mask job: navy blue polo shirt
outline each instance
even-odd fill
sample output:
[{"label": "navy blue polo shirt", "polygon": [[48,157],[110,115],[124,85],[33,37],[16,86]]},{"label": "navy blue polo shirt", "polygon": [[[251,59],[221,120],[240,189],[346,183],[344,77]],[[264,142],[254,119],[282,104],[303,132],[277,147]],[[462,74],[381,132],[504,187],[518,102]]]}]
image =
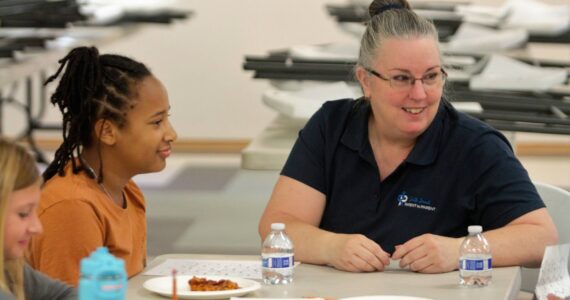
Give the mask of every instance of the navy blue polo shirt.
[{"label": "navy blue polo shirt", "polygon": [[485,231],[504,226],[518,217],[544,206],[526,171],[515,156],[507,140],[501,133],[484,123],[458,111],[442,100],[435,118],[427,129],[418,139],[410,154],[395,171],[382,181],[368,138],[368,122],[371,112],[369,101],[344,99],[325,103],[311,118],[301,131],[281,174],[306,184],[326,195],[326,204],[320,225],[322,229],[338,233],[360,233],[375,241],[386,251],[392,253],[395,246],[421,234],[428,233],[451,237],[466,236],[468,225],[482,225]]}]

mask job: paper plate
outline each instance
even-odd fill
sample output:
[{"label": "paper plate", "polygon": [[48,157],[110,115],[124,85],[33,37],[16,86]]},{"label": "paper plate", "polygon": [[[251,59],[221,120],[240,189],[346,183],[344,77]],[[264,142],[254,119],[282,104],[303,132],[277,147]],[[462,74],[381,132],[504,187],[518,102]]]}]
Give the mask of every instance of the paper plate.
[{"label": "paper plate", "polygon": [[[177,293],[179,299],[224,299],[236,296],[241,296],[247,294],[260,288],[261,284],[253,280],[245,279],[236,277],[216,276],[196,276],[218,281],[217,280],[224,279],[234,281],[239,285],[240,289],[220,291],[191,291],[188,282],[193,276],[191,275],[187,275],[183,276],[177,276]],[[164,276],[150,279],[144,282],[143,287],[148,290],[166,297],[172,297],[172,276]]]}]

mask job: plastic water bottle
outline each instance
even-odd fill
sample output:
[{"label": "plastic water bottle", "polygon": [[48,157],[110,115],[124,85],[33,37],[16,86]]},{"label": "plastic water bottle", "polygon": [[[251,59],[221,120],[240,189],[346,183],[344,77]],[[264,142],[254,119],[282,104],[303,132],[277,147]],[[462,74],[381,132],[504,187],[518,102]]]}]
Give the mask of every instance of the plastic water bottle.
[{"label": "plastic water bottle", "polygon": [[271,226],[271,231],[267,236],[263,242],[261,255],[262,259],[262,277],[265,284],[287,284],[293,282],[294,252],[293,243],[286,234],[284,230],[286,226],[282,223],[273,223]]},{"label": "plastic water bottle", "polygon": [[78,296],[78,300],[122,300],[126,298],[127,282],[127,276],[124,261],[113,256],[106,247],[99,247],[88,257],[82,259],[80,263],[80,270],[81,276],[79,281]]},{"label": "plastic water bottle", "polygon": [[460,249],[459,258],[460,285],[465,286],[486,286],[491,282],[492,276],[492,257],[490,245],[482,234],[482,226],[475,225],[467,227],[469,234],[462,243]]}]

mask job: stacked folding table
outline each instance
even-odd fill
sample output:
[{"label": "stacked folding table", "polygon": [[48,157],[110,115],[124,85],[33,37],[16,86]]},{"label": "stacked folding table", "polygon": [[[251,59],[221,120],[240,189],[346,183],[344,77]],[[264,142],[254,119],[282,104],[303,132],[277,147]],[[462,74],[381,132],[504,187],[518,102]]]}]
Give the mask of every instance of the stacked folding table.
[{"label": "stacked folding table", "polygon": [[[525,132],[570,135],[570,86],[568,82],[570,65],[570,39],[570,5],[548,5],[532,0],[507,1],[503,7],[493,9],[474,5],[424,4],[420,13],[433,17],[441,37],[443,32],[447,35],[440,39],[444,66],[449,75],[446,85],[446,96],[457,109],[484,121],[500,130],[510,132]],[[278,117],[242,151],[242,166],[247,169],[281,169],[300,130],[309,118],[325,101],[343,98],[357,98],[362,94],[354,78],[353,71],[358,55],[358,40],[365,27],[360,23],[366,19],[367,11],[362,1],[351,1],[345,7],[329,6],[328,11],[338,22],[341,29],[356,37],[351,43],[310,46],[298,46],[282,51],[276,51],[263,56],[246,56],[243,68],[254,72],[254,79],[269,79],[273,87],[262,95],[262,102],[278,112]],[[533,18],[528,18],[530,8],[534,13]],[[530,43],[537,40],[547,44]],[[548,51],[535,51],[546,47]]]}]

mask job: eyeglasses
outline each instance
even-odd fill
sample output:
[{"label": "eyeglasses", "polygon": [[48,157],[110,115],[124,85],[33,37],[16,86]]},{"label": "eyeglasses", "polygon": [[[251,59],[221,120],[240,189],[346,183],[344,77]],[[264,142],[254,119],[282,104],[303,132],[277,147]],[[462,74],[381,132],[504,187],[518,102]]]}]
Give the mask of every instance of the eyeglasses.
[{"label": "eyeglasses", "polygon": [[389,81],[391,87],[401,90],[408,90],[414,85],[417,80],[421,81],[425,89],[437,87],[441,85],[445,81],[447,74],[444,69],[442,69],[431,71],[422,77],[420,78],[415,78],[407,74],[400,74],[387,78],[382,75],[374,70],[370,68],[363,68],[368,72],[376,77],[385,81]]}]

